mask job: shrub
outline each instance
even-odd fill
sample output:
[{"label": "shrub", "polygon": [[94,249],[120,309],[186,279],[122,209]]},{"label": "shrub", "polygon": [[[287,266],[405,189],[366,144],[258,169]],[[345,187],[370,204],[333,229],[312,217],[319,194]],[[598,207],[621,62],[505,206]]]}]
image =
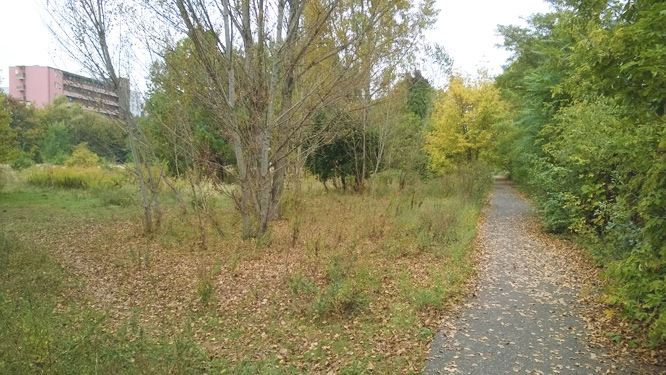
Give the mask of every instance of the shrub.
[{"label": "shrub", "polygon": [[12,169],[19,171],[26,169],[35,165],[35,162],[30,158],[26,157],[22,157],[13,161],[11,165]]},{"label": "shrub", "polygon": [[65,121],[60,121],[49,124],[46,129],[42,140],[40,149],[43,160],[47,161],[54,164],[63,164],[68,157],[72,149],[72,141],[70,133]]},{"label": "shrub", "polygon": [[96,165],[99,161],[99,156],[92,152],[87,148],[87,143],[84,142],[74,147],[72,155],[66,162],[65,160],[65,165],[69,167],[92,167]]},{"label": "shrub", "polygon": [[320,316],[335,315],[349,315],[357,313],[367,306],[370,301],[370,297],[369,292],[378,287],[379,281],[373,279],[372,274],[366,269],[357,265],[354,259],[349,257],[339,254],[332,257],[328,264],[326,272],[329,283],[323,290],[319,292],[313,301],[313,309],[316,314]]}]

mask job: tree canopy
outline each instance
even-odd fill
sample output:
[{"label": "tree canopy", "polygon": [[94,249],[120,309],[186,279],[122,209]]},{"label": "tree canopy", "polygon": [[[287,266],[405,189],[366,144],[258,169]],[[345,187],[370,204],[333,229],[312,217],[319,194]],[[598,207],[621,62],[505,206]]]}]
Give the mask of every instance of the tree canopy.
[{"label": "tree canopy", "polygon": [[472,162],[484,157],[484,153],[491,148],[493,138],[497,136],[499,126],[507,116],[507,108],[501,99],[499,91],[489,79],[483,77],[475,80],[454,75],[449,81],[448,87],[435,102],[435,107],[432,117],[432,129],[426,136],[426,149],[431,156],[430,165],[433,170],[440,173],[452,167],[455,162]]}]

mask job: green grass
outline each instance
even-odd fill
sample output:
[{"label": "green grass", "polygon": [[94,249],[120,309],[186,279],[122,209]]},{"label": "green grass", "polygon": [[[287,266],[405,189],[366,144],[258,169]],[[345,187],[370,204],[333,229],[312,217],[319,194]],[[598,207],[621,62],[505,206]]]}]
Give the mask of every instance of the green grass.
[{"label": "green grass", "polygon": [[65,168],[52,166],[50,167],[36,167],[26,170],[26,179],[29,184],[35,186],[45,188],[53,187],[67,189],[87,189],[100,186],[117,187],[121,186],[127,183],[131,176],[130,172],[122,171],[115,171],[105,170],[98,167],[85,167]]},{"label": "green grass", "polygon": [[187,330],[175,337],[162,336],[150,337],[131,319],[115,331],[106,327],[107,319],[102,312],[87,306],[87,301],[75,297],[81,286],[44,251],[38,248],[28,249],[15,239],[0,231],[0,321],[0,374],[13,374],[45,373],[50,374],[99,374],[122,373],[128,374],[163,373],[204,374],[222,365],[209,360],[205,352],[195,343]]},{"label": "green grass", "polygon": [[14,220],[5,224],[18,230],[24,226],[37,227],[54,229],[60,227],[67,227],[82,223],[101,223],[132,218],[140,214],[139,207],[135,206],[130,207],[112,206],[106,205],[103,200],[90,191],[50,189],[42,189],[28,186],[10,191],[0,191],[0,212]]}]

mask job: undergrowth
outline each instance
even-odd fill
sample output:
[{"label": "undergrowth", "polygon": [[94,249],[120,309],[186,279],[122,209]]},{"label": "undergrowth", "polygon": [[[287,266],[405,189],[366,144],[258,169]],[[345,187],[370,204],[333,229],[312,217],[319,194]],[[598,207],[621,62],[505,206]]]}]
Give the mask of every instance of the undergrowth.
[{"label": "undergrowth", "polygon": [[178,373],[199,374],[208,373],[217,366],[193,340],[187,330],[175,337],[162,336],[152,337],[130,319],[116,331],[109,330],[106,325],[108,319],[104,313],[87,306],[86,301],[71,297],[80,288],[43,248],[28,249],[18,241],[4,233],[0,232],[0,319],[0,374],[48,373],[53,374],[98,374],[121,373],[132,374],[155,373]]},{"label": "undergrowth", "polygon": [[29,184],[42,188],[82,189],[97,188],[119,187],[125,184],[128,179],[128,174],[124,172],[112,171],[104,170],[97,167],[90,167],[86,168],[80,167],[71,168],[53,167],[45,167],[43,168],[34,168],[27,171],[27,180]]},{"label": "undergrowth", "polygon": [[[469,251],[478,215],[491,182],[486,172],[469,171],[400,187],[400,181],[387,179],[374,185],[387,193],[366,195],[337,191],[325,192],[317,183],[304,183],[301,197],[289,192],[283,220],[274,223],[266,239],[245,242],[235,235],[241,226],[230,199],[212,194],[211,216],[225,231],[217,232],[209,221],[204,221],[205,237],[194,212],[183,214],[173,200],[164,199],[165,220],[161,229],[150,237],[141,236],[140,214],[132,216],[125,213],[139,212],[131,180],[116,188],[103,183],[78,189],[54,185],[42,189],[32,184],[0,193],[0,203],[15,221],[3,221],[5,232],[22,237],[3,247],[3,257],[20,257],[27,265],[11,262],[0,265],[2,281],[2,321],[9,321],[1,337],[10,337],[9,344],[0,343],[0,373],[39,372],[48,365],[53,373],[216,373],[320,373],[335,369],[340,373],[361,373],[372,367],[376,373],[417,373],[442,311],[459,301],[464,292],[464,282],[472,273]],[[93,270],[77,279],[58,266],[52,256],[70,256],[44,245],[42,237],[59,249],[76,248],[78,264]],[[90,308],[84,296],[111,295],[120,297],[112,305],[92,299]],[[40,279],[41,292],[28,294],[26,277]],[[38,327],[28,333],[19,320],[32,316]],[[127,201],[110,193],[124,191],[134,199]],[[63,258],[57,261],[69,264],[73,259]],[[57,221],[57,229],[46,224]],[[22,299],[36,303],[16,303]]]}]

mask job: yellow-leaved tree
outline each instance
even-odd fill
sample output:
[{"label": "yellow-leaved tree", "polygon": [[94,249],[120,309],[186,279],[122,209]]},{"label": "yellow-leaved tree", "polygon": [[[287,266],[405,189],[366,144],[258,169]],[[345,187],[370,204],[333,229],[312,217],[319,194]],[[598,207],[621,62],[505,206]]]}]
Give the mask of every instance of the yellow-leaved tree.
[{"label": "yellow-leaved tree", "polygon": [[459,76],[454,76],[449,79],[448,89],[439,96],[435,101],[431,124],[432,128],[426,135],[425,149],[430,156],[430,167],[434,173],[442,173],[461,162],[472,162],[489,157],[499,135],[506,124],[508,109],[500,97],[499,91],[491,80],[484,76],[477,79],[466,78]]}]

